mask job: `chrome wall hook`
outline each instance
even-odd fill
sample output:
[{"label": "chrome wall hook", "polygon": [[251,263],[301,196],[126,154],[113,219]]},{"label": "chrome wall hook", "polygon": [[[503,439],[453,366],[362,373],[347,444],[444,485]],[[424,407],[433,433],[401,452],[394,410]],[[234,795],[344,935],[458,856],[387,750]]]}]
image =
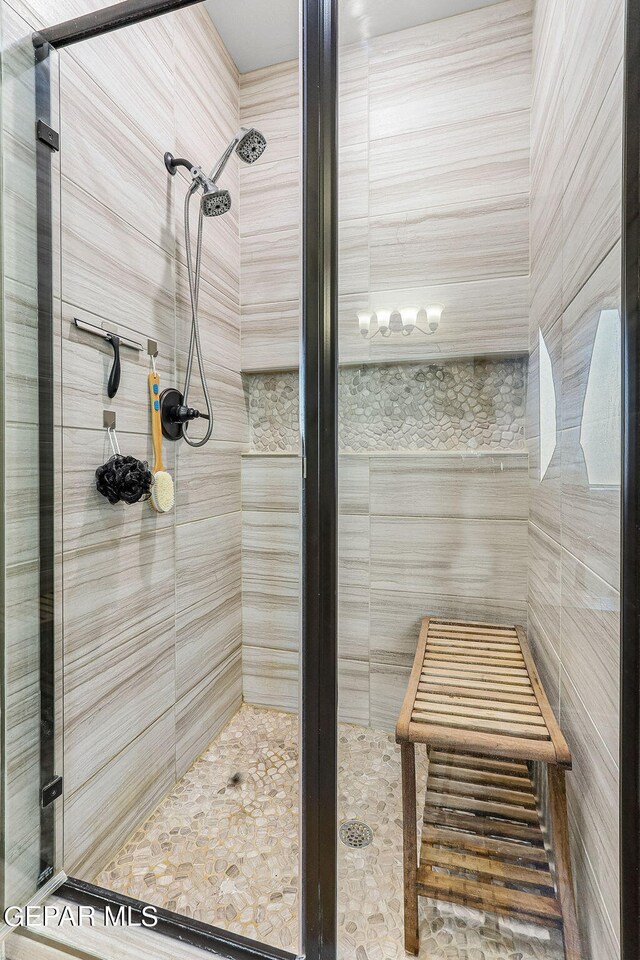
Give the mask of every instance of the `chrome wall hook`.
[{"label": "chrome wall hook", "polygon": [[158,345],[155,340],[147,339],[147,352],[151,359],[152,369],[154,374],[158,373],[157,372],[156,365],[156,359],[158,355]]}]

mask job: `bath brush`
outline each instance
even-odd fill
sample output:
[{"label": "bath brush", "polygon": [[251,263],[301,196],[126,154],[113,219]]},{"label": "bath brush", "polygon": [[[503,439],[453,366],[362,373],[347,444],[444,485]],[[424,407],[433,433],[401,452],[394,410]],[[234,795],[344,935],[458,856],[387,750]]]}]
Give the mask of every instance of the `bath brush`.
[{"label": "bath brush", "polygon": [[172,509],[174,502],[174,488],[172,476],[164,469],[162,457],[162,437],[159,394],[160,394],[159,375],[155,371],[150,373],[148,378],[151,402],[151,414],[152,436],[154,455],[153,482],[151,489],[151,504],[158,513],[165,513]]}]

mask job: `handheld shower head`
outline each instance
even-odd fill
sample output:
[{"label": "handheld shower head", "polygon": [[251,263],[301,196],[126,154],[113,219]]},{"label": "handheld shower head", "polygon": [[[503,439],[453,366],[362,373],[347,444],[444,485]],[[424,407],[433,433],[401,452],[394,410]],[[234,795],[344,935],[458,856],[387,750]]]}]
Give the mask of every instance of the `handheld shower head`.
[{"label": "handheld shower head", "polygon": [[267,146],[267,141],[263,134],[255,128],[246,128],[242,127],[235,135],[226,148],[210,175],[209,179],[217,183],[234,151],[246,164],[251,164],[260,158]]},{"label": "handheld shower head", "polygon": [[[229,211],[232,203],[229,191],[218,187],[219,179],[234,151],[243,162],[252,164],[261,157],[267,145],[266,139],[257,129],[243,127],[233,137],[208,178],[199,167],[186,158],[177,158],[167,151],[164,156],[164,163],[169,174],[175,177],[178,167],[184,167],[189,171],[192,181],[186,193],[184,209],[185,244],[191,306],[191,332],[184,387],[180,404],[182,408],[187,409],[193,362],[195,356],[199,368],[201,385],[206,408],[207,428],[203,437],[196,440],[188,435],[186,422],[180,421],[181,435],[189,446],[199,447],[207,443],[213,431],[213,408],[208,391],[201,350],[198,313],[203,226],[203,217],[218,217]],[[190,228],[190,202],[199,187],[202,191],[195,255],[194,260]]]},{"label": "handheld shower head", "polygon": [[262,133],[254,128],[249,128],[243,135],[237,144],[236,151],[237,155],[247,164],[252,164],[259,159],[265,150],[267,145],[266,139]]},{"label": "handheld shower head", "polygon": [[229,191],[225,189],[220,190],[213,185],[209,188],[205,188],[201,201],[201,207],[204,216],[213,217],[222,215],[229,211],[232,203]]}]

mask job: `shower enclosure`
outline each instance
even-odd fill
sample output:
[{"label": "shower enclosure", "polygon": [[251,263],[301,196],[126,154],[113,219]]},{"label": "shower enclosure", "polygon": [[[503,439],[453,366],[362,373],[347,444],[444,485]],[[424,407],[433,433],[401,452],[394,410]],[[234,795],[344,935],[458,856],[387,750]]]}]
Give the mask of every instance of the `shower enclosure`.
[{"label": "shower enclosure", "polygon": [[[132,0],[86,13],[70,0],[57,26],[56,3],[2,0],[3,478],[2,866],[5,909],[54,889],[74,902],[158,908],[158,931],[235,957],[404,957],[402,780],[395,730],[424,616],[526,627],[539,673],[574,757],[567,779],[570,838],[584,960],[634,960],[638,953],[638,594],[635,532],[640,514],[635,426],[638,403],[638,123],[640,19],[634,3],[555,0],[464,0],[448,6],[302,0],[286,21],[254,23],[244,7],[233,13],[189,0]],[[562,933],[420,898],[421,955],[563,957]],[[110,454],[102,415],[116,416],[122,452],[150,459],[147,374],[159,371],[166,468],[177,484],[174,513],[99,501],[93,472]],[[77,319],[142,347],[122,354],[119,395],[105,397],[112,349],[73,323]],[[427,774],[426,754],[417,753],[419,819]],[[189,202],[202,188],[200,216],[189,220]],[[544,774],[529,769],[538,786],[545,819]],[[246,41],[262,29],[269,44]]]}]

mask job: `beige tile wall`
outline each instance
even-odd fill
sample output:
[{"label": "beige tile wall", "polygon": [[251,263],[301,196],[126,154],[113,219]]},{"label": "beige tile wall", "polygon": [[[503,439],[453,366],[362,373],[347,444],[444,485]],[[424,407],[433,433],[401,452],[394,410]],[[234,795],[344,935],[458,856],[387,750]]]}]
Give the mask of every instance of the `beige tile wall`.
[{"label": "beige tile wall", "polygon": [[[527,453],[431,453],[410,455],[341,455],[339,459],[340,495],[339,553],[339,710],[341,720],[393,731],[410,671],[421,619],[425,614],[466,616],[490,621],[526,622],[527,578]],[[244,698],[249,702],[292,710],[298,709],[299,598],[299,458],[292,455],[247,455],[243,457],[243,662]]]},{"label": "beige tile wall", "polygon": [[[529,194],[529,111],[531,92],[531,5],[529,0],[508,0],[491,7],[340,50],[340,250],[339,346],[342,363],[499,354],[528,352]],[[526,455],[473,457],[454,452],[448,456],[342,456],[340,538],[340,718],[393,729],[417,637],[418,621],[426,612],[523,621],[526,617],[527,535]],[[242,170],[241,250],[242,369],[246,372],[296,369],[299,350],[299,117],[297,61],[241,76],[241,118],[258,123],[270,142],[258,179],[251,170]],[[299,645],[298,461],[292,457],[268,456],[243,459],[243,603],[244,697],[251,702],[297,708],[297,652]],[[356,311],[370,305],[391,308],[442,301],[446,312],[436,337],[363,340],[358,331]]]},{"label": "beige tile wall", "polygon": [[[68,868],[89,876],[176,779],[180,777],[241,702],[240,454],[247,439],[245,407],[240,377],[238,167],[231,163],[226,181],[236,204],[227,221],[205,221],[201,315],[207,377],[214,406],[214,440],[202,451],[180,445],[167,451],[176,479],[176,510],[170,517],[156,517],[146,503],[123,512],[84,493],[76,524],[94,528],[98,516],[105,527],[99,551],[82,541],[64,540],[65,752],[68,793],[65,803],[65,861]],[[186,179],[166,177],[160,157],[166,148],[210,166],[238,127],[238,74],[204,10],[195,7],[136,28],[143,36],[128,32],[82,45],[62,63],[62,113],[63,337],[69,335],[68,319],[79,309],[160,343],[160,371],[165,383],[182,382],[189,328],[183,210]],[[121,444],[139,455],[149,455],[146,398],[147,357],[124,359],[122,390],[111,405],[101,395],[92,418],[81,398],[87,380],[73,375],[95,359],[96,345],[71,334],[72,342],[63,346],[63,397],[70,385],[69,414],[63,413],[65,477],[64,501],[78,496],[78,476],[65,468],[77,441],[93,444],[92,464],[103,444],[98,407],[114,406],[122,423]],[[126,818],[116,803],[103,828],[104,843],[82,830],[82,821],[114,775],[130,787]],[[99,172],[89,192],[79,172],[88,165]],[[190,402],[202,406],[199,388],[193,387]],[[139,772],[141,752],[155,760]],[[104,382],[107,357],[103,356],[98,382]],[[111,711],[113,736],[105,737]],[[86,91],[100,101],[96,110]],[[142,91],[134,104],[130,90]],[[151,776],[152,788],[138,779]],[[158,753],[152,749],[157,730]],[[113,170],[118,153],[123,162]]]},{"label": "beige tile wall", "polygon": [[[590,481],[582,440],[593,421],[585,419],[585,401],[590,372],[595,379],[594,343],[602,312],[620,310],[621,253],[620,248],[621,215],[623,3],[619,0],[536,0],[534,15],[532,137],[531,250],[532,259],[529,406],[527,420],[530,461],[530,534],[529,627],[548,689],[573,752],[574,768],[568,779],[570,818],[584,956],[593,960],[613,960],[619,956],[617,837],[619,612],[619,517],[620,493],[615,436],[605,455],[612,465],[612,479],[606,484]],[[540,478],[539,367],[538,331],[542,329],[552,363],[557,402],[555,451],[544,477]],[[596,399],[602,427],[614,413],[620,377],[610,377]]]},{"label": "beige tile wall", "polygon": [[[484,9],[380,37],[340,50],[340,356],[342,363],[527,352],[529,245],[528,230],[531,0],[507,0]],[[299,347],[299,119],[297,63],[293,61],[241,76],[241,118],[258,122],[270,144],[257,179],[250,169],[242,171],[242,369],[248,371],[297,368]],[[358,309],[418,306],[436,302],[445,304],[444,320],[436,336],[362,340],[357,325]]]},{"label": "beige tile wall", "polygon": [[[180,445],[164,451],[176,481],[176,511],[160,517],[146,504],[111,507],[94,489],[94,470],[111,454],[102,427],[102,408],[116,410],[121,450],[150,460],[147,356],[123,351],[122,386],[113,402],[105,396],[111,349],[72,326],[76,315],[144,342],[148,336],[159,341],[159,369],[164,386],[182,378],[190,322],[182,208],[187,179],[168,177],[161,158],[166,149],[211,166],[239,125],[239,76],[204,9],[193,7],[71,48],[60,55],[60,151],[57,179],[61,200],[61,308],[56,333],[59,391],[55,414],[59,441],[58,554],[62,700],[59,717],[64,736],[64,831],[64,851],[59,861],[69,873],[90,878],[199,754],[241,702],[241,453],[249,439],[240,370],[240,312],[239,173],[235,161],[224,177],[235,203],[227,220],[205,221],[201,317],[208,378],[216,421],[213,441],[202,451]],[[5,260],[4,273],[15,319],[15,372],[8,384],[14,395],[36,385],[26,372],[34,346],[34,304],[27,256],[33,257],[34,199],[23,195],[30,180],[10,166],[5,193],[13,205],[11,222],[24,249]],[[3,33],[23,42],[31,63],[31,29],[102,5],[88,1],[3,0]],[[13,457],[14,482],[24,488],[19,508],[7,525],[15,571],[10,582],[24,592],[35,562],[28,545],[35,541],[36,489],[17,476],[18,456]],[[4,158],[13,163],[23,140],[33,150],[33,106],[27,81],[18,76],[17,91],[7,90],[3,137],[16,145]],[[22,869],[28,840],[37,825],[37,807],[30,818],[24,793],[34,781],[24,755],[15,792],[24,805],[18,834]],[[35,461],[35,429],[21,428],[11,443],[23,464]],[[31,606],[24,603],[14,632],[26,640]],[[22,684],[22,731],[26,740],[26,684]],[[17,900],[33,878],[16,878]],[[201,398],[194,387],[190,402],[197,406]],[[18,618],[17,593],[11,617]]]}]

